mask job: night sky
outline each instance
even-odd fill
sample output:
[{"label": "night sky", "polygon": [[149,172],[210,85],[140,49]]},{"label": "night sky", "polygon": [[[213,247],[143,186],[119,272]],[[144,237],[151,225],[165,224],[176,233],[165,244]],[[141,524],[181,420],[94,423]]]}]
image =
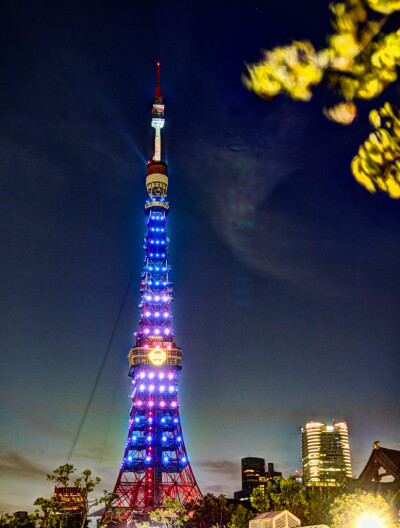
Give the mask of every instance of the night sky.
[{"label": "night sky", "polygon": [[[320,109],[336,100],[326,87],[317,88],[311,103],[297,103],[282,97],[266,102],[245,89],[240,80],[246,64],[260,59],[262,49],[308,37],[319,48],[329,30],[328,2],[209,0],[112,1],[71,1],[67,2],[4,0],[0,7],[0,235],[1,245],[0,296],[1,403],[0,507],[5,510],[30,509],[34,498],[52,493],[44,474],[65,462],[104,356],[131,273],[133,278],[107,361],[71,461],[79,470],[88,467],[104,479],[99,489],[113,490],[127,435],[130,384],[126,357],[138,328],[139,283],[143,256],[145,177],[146,160],[152,156],[151,107],[156,78],[155,61],[161,60],[161,84],[167,110],[163,139],[170,176],[169,248],[175,292],[173,320],[177,343],[184,351],[180,388],[181,413],[188,454],[201,489],[229,495],[240,487],[240,457],[263,456],[286,475],[301,467],[300,427],[310,420],[348,421],[354,474],[358,476],[376,439],[386,448],[400,449],[399,421],[400,203],[382,195],[372,196],[352,179],[348,164],[369,132],[368,110],[386,99],[361,103],[359,120],[349,129],[325,120]],[[399,103],[399,92],[393,89],[387,95]]]}]

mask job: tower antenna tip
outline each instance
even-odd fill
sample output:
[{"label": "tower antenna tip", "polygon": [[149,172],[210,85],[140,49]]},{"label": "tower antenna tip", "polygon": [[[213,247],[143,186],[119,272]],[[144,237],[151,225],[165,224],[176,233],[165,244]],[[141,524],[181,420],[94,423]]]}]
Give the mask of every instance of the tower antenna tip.
[{"label": "tower antenna tip", "polygon": [[157,85],[155,95],[157,97],[161,97],[160,77],[160,62],[158,62],[156,63],[157,67]]}]

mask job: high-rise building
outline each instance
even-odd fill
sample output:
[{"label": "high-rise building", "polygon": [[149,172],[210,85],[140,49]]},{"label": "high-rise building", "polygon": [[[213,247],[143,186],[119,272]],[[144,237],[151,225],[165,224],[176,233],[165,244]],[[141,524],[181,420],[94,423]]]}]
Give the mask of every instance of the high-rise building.
[{"label": "high-rise building", "polygon": [[346,422],[336,423],[334,419],[332,425],[327,425],[323,423],[310,421],[301,429],[302,445],[302,463],[303,479],[306,486],[337,486],[341,484],[346,477],[352,478],[348,430]]},{"label": "high-rise building", "polygon": [[[173,291],[167,250],[168,240],[166,222],[169,209],[167,198],[168,178],[168,167],[161,157],[161,130],[164,125],[164,103],[159,82],[159,63],[157,63],[158,80],[153,103],[151,124],[155,131],[154,157],[147,165],[146,187],[149,196],[145,203],[145,212],[147,216],[147,228],[144,247],[145,251],[140,290],[141,298],[139,306],[141,313],[135,346],[129,353],[129,375],[132,379],[131,406],[127,440],[119,473],[114,490],[116,497],[112,505],[124,512],[125,525],[129,525],[136,515],[148,512],[163,505],[165,497],[178,500],[182,505],[202,498],[188,459],[180,422],[178,397],[178,380],[181,369],[182,350],[176,346],[171,319],[171,304]],[[110,519],[112,509],[110,507],[104,515]]]},{"label": "high-rise building", "polygon": [[274,470],[274,463],[268,463],[267,472],[265,469],[265,459],[257,457],[246,457],[241,460],[242,489],[234,493],[234,498],[238,500],[250,500],[251,495],[255,488],[260,488],[263,493],[265,493],[265,487],[268,481],[273,479],[275,477],[281,477],[282,473]]},{"label": "high-rise building", "polygon": [[258,487],[260,481],[260,477],[264,477],[265,471],[265,459],[256,457],[247,457],[242,459],[241,460],[241,467],[242,487],[242,491],[247,494],[250,495],[255,487]]}]

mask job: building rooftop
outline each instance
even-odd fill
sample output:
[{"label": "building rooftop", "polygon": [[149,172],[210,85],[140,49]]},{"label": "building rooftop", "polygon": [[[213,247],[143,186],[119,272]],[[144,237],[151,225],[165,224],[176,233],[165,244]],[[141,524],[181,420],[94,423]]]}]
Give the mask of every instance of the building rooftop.
[{"label": "building rooftop", "polygon": [[[384,476],[391,475],[396,480],[400,479],[400,451],[381,447],[379,441],[374,443],[374,448],[366,465],[358,478],[363,481],[372,480],[379,481]],[[387,472],[385,473],[380,473],[381,468]]]},{"label": "building rooftop", "polygon": [[281,510],[279,511],[265,512],[260,514],[251,520],[253,520],[270,519],[282,514],[283,513],[287,510]]}]

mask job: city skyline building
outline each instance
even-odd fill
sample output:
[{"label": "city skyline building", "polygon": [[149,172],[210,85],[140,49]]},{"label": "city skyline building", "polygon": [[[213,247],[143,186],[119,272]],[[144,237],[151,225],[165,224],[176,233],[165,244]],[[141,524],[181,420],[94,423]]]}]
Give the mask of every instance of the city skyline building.
[{"label": "city skyline building", "polygon": [[[183,505],[202,498],[188,459],[180,422],[178,397],[178,381],[181,368],[182,350],[176,346],[171,319],[171,303],[173,299],[173,290],[170,274],[171,269],[167,252],[168,242],[166,222],[169,209],[167,198],[168,180],[168,165],[162,160],[161,131],[164,125],[164,105],[159,79],[160,64],[157,62],[157,85],[153,101],[151,126],[155,129],[154,156],[147,164],[146,188],[149,196],[145,202],[145,212],[147,216],[147,230],[144,243],[145,255],[140,288],[141,300],[139,306],[141,312],[135,347],[129,353],[129,375],[132,379],[131,405],[127,439],[122,462],[114,490],[116,497],[111,506],[122,509],[127,526],[139,514],[146,513],[163,505],[165,497],[176,499]],[[104,514],[111,516],[110,510]]]},{"label": "city skyline building", "polygon": [[301,429],[302,453],[302,466],[303,480],[306,486],[339,486],[346,478],[352,478],[349,440],[347,422],[337,423],[332,419],[332,425],[311,421],[307,423],[305,427]]},{"label": "city skyline building", "polygon": [[283,473],[275,471],[273,463],[268,463],[266,472],[265,467],[265,459],[258,457],[246,457],[241,459],[241,469],[242,489],[234,493],[234,498],[238,500],[250,500],[252,494],[255,488],[260,488],[264,494],[265,492],[265,487],[267,482],[275,477],[281,477]]},{"label": "city skyline building", "polygon": [[260,477],[264,476],[265,472],[265,459],[257,457],[248,457],[241,459],[241,469],[242,487],[242,491],[250,495],[255,487],[259,486],[259,481]]}]

